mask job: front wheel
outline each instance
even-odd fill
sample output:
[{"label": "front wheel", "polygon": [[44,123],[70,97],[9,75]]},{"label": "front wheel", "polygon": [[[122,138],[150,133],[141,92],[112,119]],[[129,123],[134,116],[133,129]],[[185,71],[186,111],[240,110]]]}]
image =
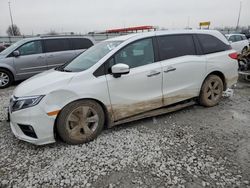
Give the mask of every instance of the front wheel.
[{"label": "front wheel", "polygon": [[6,88],[10,86],[12,83],[13,82],[13,78],[12,74],[8,71],[4,69],[1,69],[0,67],[0,89]]},{"label": "front wheel", "polygon": [[80,144],[88,142],[94,139],[99,135],[103,128],[104,124],[104,113],[102,108],[99,104],[94,101],[90,100],[84,100],[82,101],[78,101],[71,103],[68,105],[60,112],[57,123],[57,130],[59,134],[59,135],[63,140],[64,141],[69,144]]},{"label": "front wheel", "polygon": [[202,86],[200,94],[199,99],[200,104],[207,107],[211,107],[217,105],[219,102],[222,96],[223,90],[223,83],[220,77],[219,77],[215,75],[211,75],[207,77]]}]

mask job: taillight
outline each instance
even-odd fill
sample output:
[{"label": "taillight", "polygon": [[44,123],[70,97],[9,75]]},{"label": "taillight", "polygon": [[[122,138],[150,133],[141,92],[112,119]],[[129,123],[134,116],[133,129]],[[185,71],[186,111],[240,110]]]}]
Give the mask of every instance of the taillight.
[{"label": "taillight", "polygon": [[238,59],[238,55],[237,52],[233,52],[235,53],[231,53],[230,52],[229,57],[236,60]]}]

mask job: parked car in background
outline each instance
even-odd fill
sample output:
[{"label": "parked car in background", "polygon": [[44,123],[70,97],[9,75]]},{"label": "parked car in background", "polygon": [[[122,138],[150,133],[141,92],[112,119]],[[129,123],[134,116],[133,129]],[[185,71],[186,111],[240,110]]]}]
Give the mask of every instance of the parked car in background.
[{"label": "parked car in background", "polygon": [[109,127],[126,122],[164,113],[170,107],[172,111],[189,104],[194,98],[202,105],[209,107],[217,105],[221,99],[223,91],[237,83],[238,73],[237,53],[231,47],[228,41],[220,32],[211,30],[178,30],[174,31],[161,31],[135,34],[118,37],[101,42],[86,51],[69,63],[35,76],[19,85],[14,91],[9,108],[11,129],[17,138],[39,145],[55,142],[56,133],[66,142],[70,144],[79,144],[94,140],[102,130],[105,124]]},{"label": "parked car in background", "polygon": [[95,42],[92,38],[80,37],[75,37],[46,37],[30,38],[19,41],[7,48],[0,53],[0,89],[5,88],[11,85],[13,81],[22,80],[26,79],[36,74],[44,71],[64,64],[70,61],[87,49],[92,46]]},{"label": "parked car in background", "polygon": [[0,52],[1,52],[7,48],[5,46],[0,44]]},{"label": "parked car in background", "polygon": [[239,54],[244,53],[246,53],[248,51],[249,47],[249,42],[245,35],[243,34],[226,34],[227,39],[230,41],[232,48],[236,50]]}]

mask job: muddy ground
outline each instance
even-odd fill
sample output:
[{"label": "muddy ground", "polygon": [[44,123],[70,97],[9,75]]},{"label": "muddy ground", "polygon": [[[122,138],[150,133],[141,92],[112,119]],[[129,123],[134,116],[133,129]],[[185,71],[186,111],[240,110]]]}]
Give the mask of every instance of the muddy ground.
[{"label": "muddy ground", "polygon": [[5,120],[6,116],[2,107],[8,104],[8,98],[14,87],[0,91],[0,183],[0,187],[125,187],[220,187],[250,187],[250,83],[240,82],[234,91],[233,97],[223,99],[217,107],[205,108],[197,105],[169,114],[125,124],[105,131],[94,141],[88,144],[76,146],[70,146],[59,141],[54,144],[43,146],[35,146],[16,139],[11,132],[9,125]]}]

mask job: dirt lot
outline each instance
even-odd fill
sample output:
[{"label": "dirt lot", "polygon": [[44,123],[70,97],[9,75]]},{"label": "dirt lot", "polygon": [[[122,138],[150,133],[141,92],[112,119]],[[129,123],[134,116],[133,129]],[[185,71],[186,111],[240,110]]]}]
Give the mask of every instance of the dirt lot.
[{"label": "dirt lot", "polygon": [[0,187],[120,187],[214,187],[250,187],[250,83],[239,83],[234,92],[234,97],[226,98],[217,106],[212,108],[206,108],[196,105],[180,111],[119,126],[105,131],[94,141],[88,144],[76,146],[69,146],[59,141],[54,144],[39,147],[17,140],[12,134],[8,123],[4,120],[6,116],[2,107],[8,104],[8,99],[14,87],[0,91],[0,183]]}]

